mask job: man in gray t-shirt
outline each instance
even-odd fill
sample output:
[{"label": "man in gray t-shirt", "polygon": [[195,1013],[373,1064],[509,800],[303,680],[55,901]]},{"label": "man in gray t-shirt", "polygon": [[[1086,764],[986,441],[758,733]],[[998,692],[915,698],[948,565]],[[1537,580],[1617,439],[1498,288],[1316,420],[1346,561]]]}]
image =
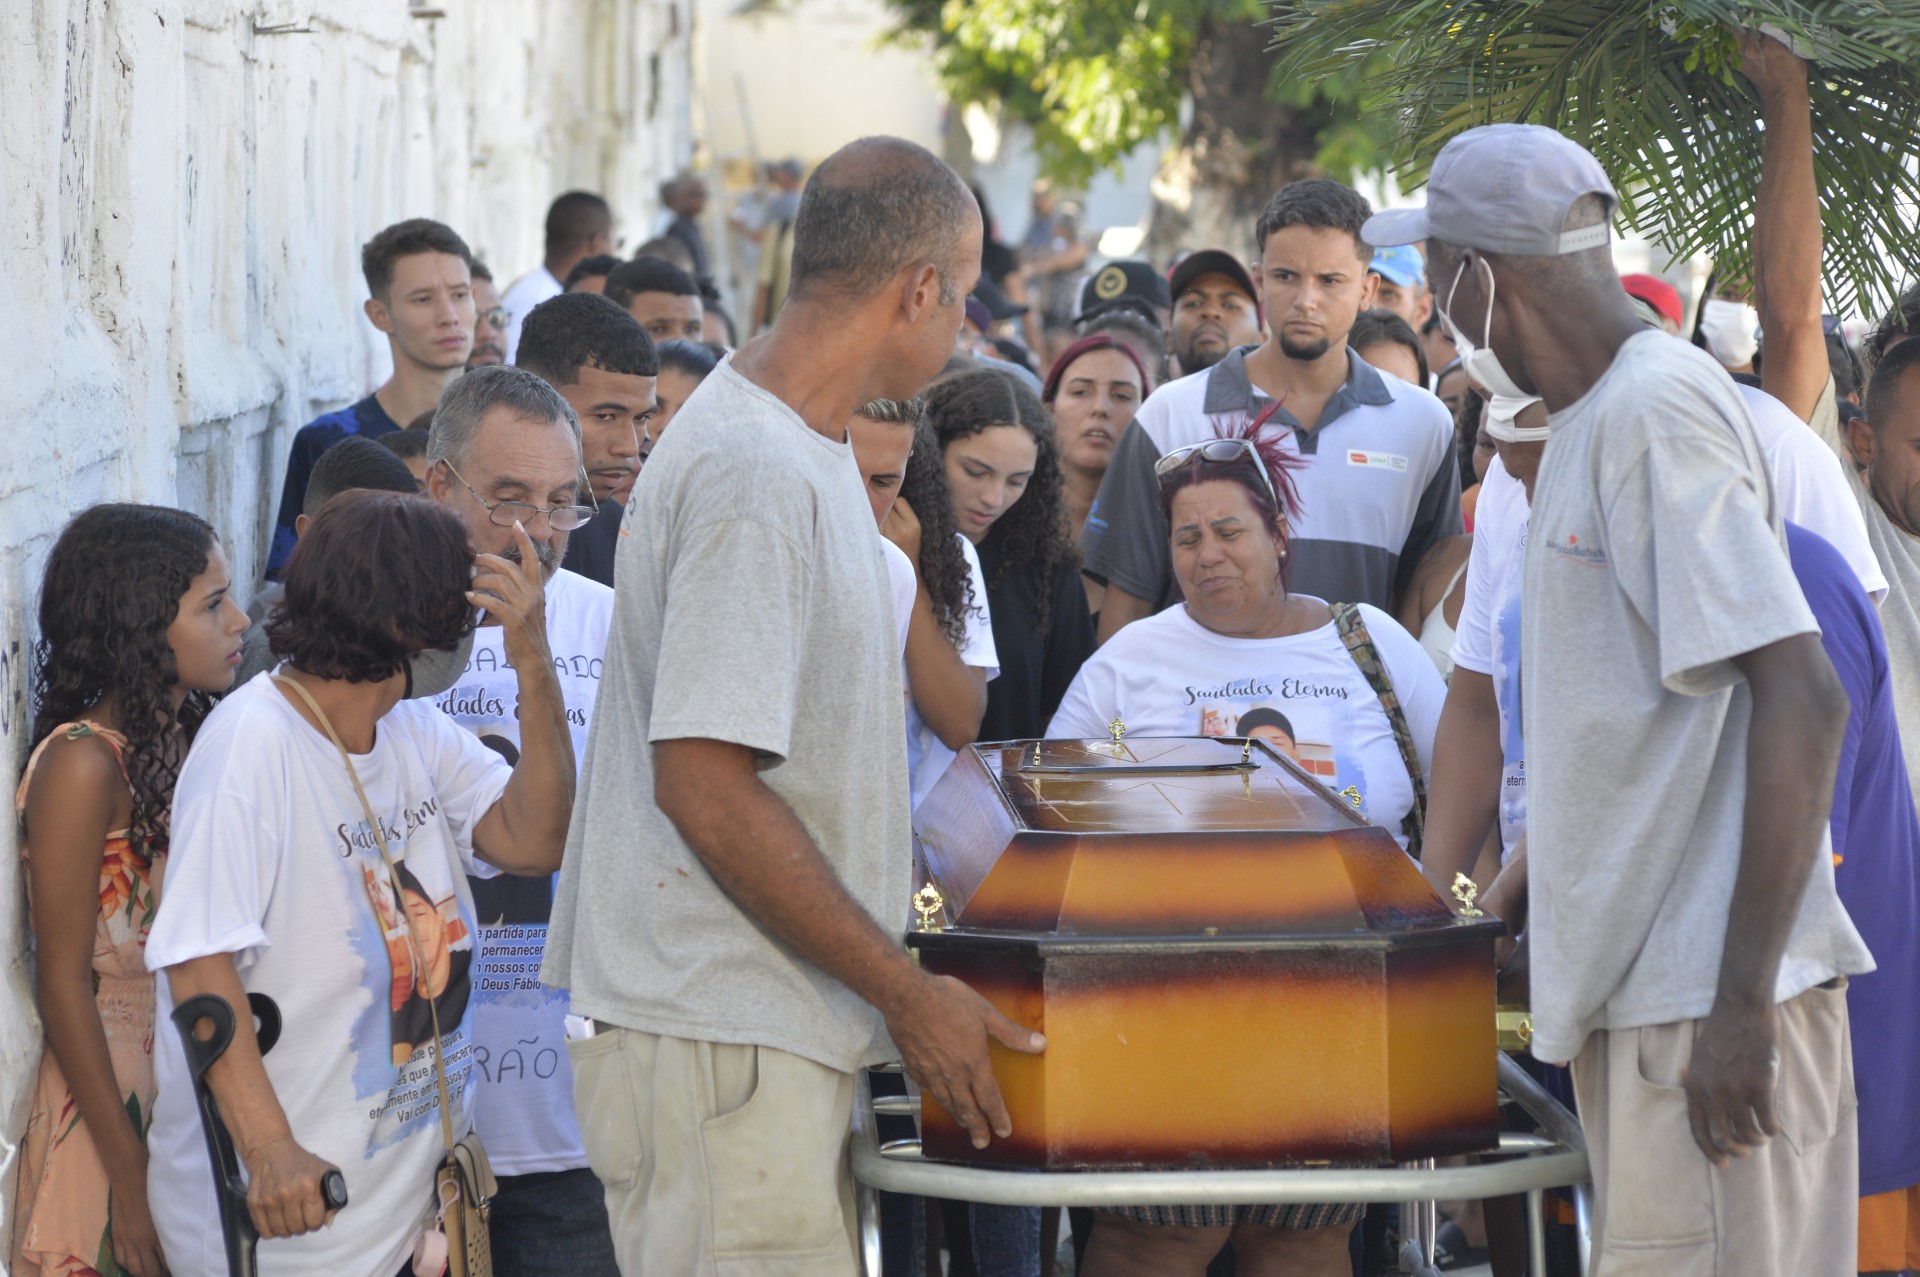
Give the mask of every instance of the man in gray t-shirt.
[{"label": "man in gray t-shirt", "polygon": [[980,260],[981,222],[969,190],[934,155],[899,139],[867,138],[829,157],[807,185],[796,220],[791,293],[772,331],[736,352],[691,397],[641,475],[623,520],[614,615],[542,971],[595,1031],[569,1044],[587,1158],[604,1185],[622,1271],[653,1274],[711,1272],[716,1256],[799,1277],[841,1277],[855,1270],[853,1198],[845,1151],[856,1070],[898,1052],[913,1077],[984,1143],[1011,1130],[988,1064],[987,1037],[1028,1052],[1043,1044],[957,982],[923,974],[898,943],[910,910],[911,866],[900,663],[887,566],[844,426],[860,403],[913,396],[948,358]]},{"label": "man in gray t-shirt", "polygon": [[1873,964],[1836,895],[1826,823],[1847,705],[1790,566],[1753,425],[1732,381],[1699,351],[1639,324],[1616,277],[1606,241],[1615,192],[1591,155],[1548,128],[1503,124],[1463,132],[1435,160],[1427,208],[1375,217],[1365,236],[1374,245],[1426,241],[1436,302],[1471,374],[1499,395],[1540,394],[1554,414],[1533,500],[1523,580],[1522,660],[1528,773],[1533,1053],[1571,1064],[1597,1192],[1595,1271],[1833,1277],[1854,1272],[1857,1147],[1844,978]]}]

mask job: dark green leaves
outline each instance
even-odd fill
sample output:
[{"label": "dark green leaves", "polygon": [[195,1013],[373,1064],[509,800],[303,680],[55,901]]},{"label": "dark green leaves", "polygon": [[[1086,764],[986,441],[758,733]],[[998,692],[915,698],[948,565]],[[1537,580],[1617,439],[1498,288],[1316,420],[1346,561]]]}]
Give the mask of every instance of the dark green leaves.
[{"label": "dark green leaves", "polygon": [[1736,3],[1726,0],[1601,3],[1594,0],[1296,0],[1274,10],[1282,79],[1360,78],[1362,111],[1385,122],[1395,171],[1403,182],[1421,181],[1438,150],[1457,132],[1490,121],[1520,121],[1552,125],[1592,150],[1615,179],[1627,223],[1679,253],[1704,252],[1732,272],[1745,271],[1761,150],[1758,97],[1738,71],[1740,51],[1730,26],[1769,23],[1811,47],[1815,158],[1835,301],[1875,308],[1920,268],[1915,219],[1920,206],[1920,0],[1821,0]]}]

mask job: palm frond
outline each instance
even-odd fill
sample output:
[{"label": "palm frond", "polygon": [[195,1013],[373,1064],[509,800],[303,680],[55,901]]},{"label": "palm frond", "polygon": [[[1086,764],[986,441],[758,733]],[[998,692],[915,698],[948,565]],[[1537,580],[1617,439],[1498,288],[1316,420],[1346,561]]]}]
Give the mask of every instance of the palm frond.
[{"label": "palm frond", "polygon": [[1436,152],[1455,134],[1482,123],[1513,121],[1549,124],[1588,147],[1615,178],[1624,222],[1682,255],[1705,252],[1730,272],[1749,268],[1751,215],[1759,178],[1762,136],[1758,97],[1738,71],[1731,27],[1771,25],[1811,51],[1815,170],[1822,196],[1830,286],[1836,306],[1875,309],[1920,270],[1920,0],[1632,0],[1292,0],[1276,5],[1273,21],[1281,79],[1363,78],[1362,109],[1391,123],[1387,162],[1404,184],[1423,182]]}]

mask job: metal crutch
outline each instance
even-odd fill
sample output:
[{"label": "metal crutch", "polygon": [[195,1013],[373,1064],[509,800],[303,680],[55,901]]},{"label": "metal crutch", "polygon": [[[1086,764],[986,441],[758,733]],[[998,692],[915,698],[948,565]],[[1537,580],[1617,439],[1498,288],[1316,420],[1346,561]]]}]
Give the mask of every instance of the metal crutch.
[{"label": "metal crutch", "polygon": [[[180,1003],[171,1014],[183,1042],[211,1160],[230,1277],[257,1277],[256,1248],[259,1237],[247,1206],[247,1189],[237,1154],[206,1079],[207,1072],[231,1044],[236,1028],[235,1012],[226,1000],[214,994],[199,994]],[[251,1013],[258,1022],[256,1035],[262,1056],[270,1051],[281,1031],[281,1017],[276,1004],[262,993],[248,994]],[[329,1210],[343,1208],[349,1201],[344,1176],[336,1169],[330,1169],[322,1181],[322,1192]],[[211,1025],[211,1032],[204,1040],[195,1032],[203,1022]]]}]

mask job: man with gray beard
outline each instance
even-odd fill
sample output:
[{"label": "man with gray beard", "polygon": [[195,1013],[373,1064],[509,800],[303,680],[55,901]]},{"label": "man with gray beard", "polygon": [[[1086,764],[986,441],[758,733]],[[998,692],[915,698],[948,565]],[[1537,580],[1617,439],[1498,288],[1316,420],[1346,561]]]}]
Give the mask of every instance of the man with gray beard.
[{"label": "man with gray beard", "polygon": [[[553,899],[552,877],[470,879],[478,927],[471,1024],[478,1070],[472,1113],[499,1181],[490,1222],[494,1274],[503,1277],[559,1272],[590,1277],[618,1277],[601,1185],[587,1165],[566,1062],[566,995],[540,986],[537,978]],[[525,527],[545,584],[545,636],[560,682],[576,764],[584,754],[588,725],[596,701],[613,597],[611,588],[560,568],[570,534],[595,514],[583,469],[579,420],[561,394],[532,372],[506,366],[473,369],[448,389],[435,413],[428,445],[427,494],[463,520],[474,550],[519,559],[514,526]],[[520,751],[517,676],[508,664],[498,624],[481,623],[464,675],[434,704],[511,761]]]}]

